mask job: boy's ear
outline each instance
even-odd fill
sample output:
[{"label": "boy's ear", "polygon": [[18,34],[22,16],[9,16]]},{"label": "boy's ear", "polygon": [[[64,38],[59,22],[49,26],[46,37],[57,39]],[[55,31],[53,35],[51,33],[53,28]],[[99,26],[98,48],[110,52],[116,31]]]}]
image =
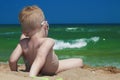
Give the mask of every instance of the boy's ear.
[{"label": "boy's ear", "polygon": [[47,21],[45,21],[42,23],[42,27],[46,30],[48,30],[48,25]]}]

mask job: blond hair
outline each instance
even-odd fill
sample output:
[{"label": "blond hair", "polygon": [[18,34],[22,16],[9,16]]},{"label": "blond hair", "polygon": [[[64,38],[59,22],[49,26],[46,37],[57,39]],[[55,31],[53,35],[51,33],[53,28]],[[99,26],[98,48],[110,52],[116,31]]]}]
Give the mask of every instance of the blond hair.
[{"label": "blond hair", "polygon": [[36,26],[41,25],[41,22],[45,20],[44,14],[42,10],[37,6],[29,6],[25,7],[20,13],[19,16],[19,20],[23,28],[27,27],[28,28],[34,29]]}]

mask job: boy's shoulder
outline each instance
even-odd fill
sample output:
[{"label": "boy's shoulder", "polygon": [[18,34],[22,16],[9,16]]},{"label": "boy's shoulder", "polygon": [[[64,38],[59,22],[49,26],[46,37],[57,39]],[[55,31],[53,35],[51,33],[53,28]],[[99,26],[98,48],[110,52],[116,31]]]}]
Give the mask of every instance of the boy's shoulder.
[{"label": "boy's shoulder", "polygon": [[37,41],[35,42],[39,45],[48,45],[50,43],[55,43],[54,39],[50,38],[42,38]]},{"label": "boy's shoulder", "polygon": [[51,41],[55,42],[54,39],[50,38],[42,38],[41,40],[43,43],[49,41],[47,42]]}]

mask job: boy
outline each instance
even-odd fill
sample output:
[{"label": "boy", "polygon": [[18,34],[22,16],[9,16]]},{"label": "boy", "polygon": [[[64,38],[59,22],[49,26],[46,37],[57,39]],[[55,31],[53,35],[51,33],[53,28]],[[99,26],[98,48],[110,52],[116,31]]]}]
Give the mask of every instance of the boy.
[{"label": "boy", "polygon": [[13,71],[17,71],[17,63],[20,57],[22,56],[25,62],[27,72],[28,70],[29,72],[29,76],[36,76],[40,74],[51,75],[52,75],[65,70],[78,67],[82,67],[83,65],[82,60],[80,59],[71,59],[61,60],[59,61],[57,56],[56,55],[53,50],[53,45],[54,47],[55,41],[53,39],[49,38],[47,38],[48,28],[47,20],[46,22],[45,19],[44,15],[42,11],[39,7],[35,6],[29,6],[25,8],[20,12],[19,19],[22,26],[22,33],[23,33],[20,41],[17,46],[14,50],[10,57],[9,62],[10,69]]}]

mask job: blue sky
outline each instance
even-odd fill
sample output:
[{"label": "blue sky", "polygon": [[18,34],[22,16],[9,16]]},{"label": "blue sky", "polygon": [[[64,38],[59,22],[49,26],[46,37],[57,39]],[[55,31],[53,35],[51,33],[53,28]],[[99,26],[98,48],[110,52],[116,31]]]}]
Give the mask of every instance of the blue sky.
[{"label": "blue sky", "polygon": [[18,24],[18,15],[21,9],[26,6],[33,5],[37,5],[42,8],[49,23],[82,23],[80,24],[87,23],[120,23],[120,0],[1,0],[0,3],[0,24]]}]

